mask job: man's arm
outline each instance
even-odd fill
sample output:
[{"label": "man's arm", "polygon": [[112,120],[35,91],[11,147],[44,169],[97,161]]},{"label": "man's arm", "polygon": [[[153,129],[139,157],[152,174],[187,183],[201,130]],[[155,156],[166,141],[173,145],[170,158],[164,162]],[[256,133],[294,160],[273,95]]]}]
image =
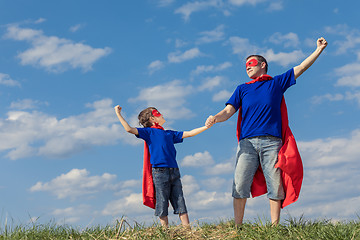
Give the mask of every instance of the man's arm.
[{"label": "man's arm", "polygon": [[230,104],[228,104],[224,109],[214,116],[209,116],[207,120],[206,121],[205,125],[206,127],[210,127],[216,123],[219,122],[223,122],[229,119],[236,111],[236,109]]},{"label": "man's arm", "polygon": [[114,108],[119,120],[126,131],[133,134],[138,135],[138,131],[137,128],[134,128],[129,125],[126,121],[121,114],[121,112],[122,108],[118,105],[115,107]]},{"label": "man's arm", "polygon": [[326,47],[327,45],[327,41],[322,37],[317,40],[317,46],[316,50],[299,65],[295,67],[294,68],[294,73],[295,79],[296,79],[310,67],[316,60],[322,52]]},{"label": "man's arm", "polygon": [[203,127],[197,128],[190,131],[184,131],[183,134],[182,138],[192,137],[199,134],[208,129],[208,127],[204,126]]}]

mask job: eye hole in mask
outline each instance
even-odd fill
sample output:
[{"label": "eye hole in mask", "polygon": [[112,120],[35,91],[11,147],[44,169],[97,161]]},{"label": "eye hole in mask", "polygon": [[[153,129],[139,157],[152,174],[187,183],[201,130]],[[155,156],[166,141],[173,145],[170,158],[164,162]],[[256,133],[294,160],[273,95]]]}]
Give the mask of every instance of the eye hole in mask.
[{"label": "eye hole in mask", "polygon": [[257,66],[259,62],[255,59],[252,59],[247,62],[246,63],[246,67],[252,66],[250,67]]}]

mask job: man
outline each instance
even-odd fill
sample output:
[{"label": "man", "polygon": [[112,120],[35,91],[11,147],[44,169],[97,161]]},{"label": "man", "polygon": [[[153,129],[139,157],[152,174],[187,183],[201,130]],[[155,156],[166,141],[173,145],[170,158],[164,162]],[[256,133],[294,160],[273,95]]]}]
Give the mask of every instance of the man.
[{"label": "man", "polygon": [[281,107],[283,95],[288,88],[296,83],[296,79],[312,65],[326,47],[328,42],[322,37],[317,40],[317,49],[299,65],[281,75],[276,76],[273,78],[266,74],[268,66],[265,58],[259,55],[252,55],[247,58],[246,63],[246,70],[249,77],[253,80],[245,84],[239,85],[227,103],[224,109],[214,116],[209,116],[204,125],[210,128],[213,124],[226,121],[239,109],[241,109],[240,116],[241,122],[238,151],[236,157],[236,164],[234,176],[233,193],[234,220],[237,226],[242,224],[246,202],[250,195],[251,186],[255,174],[260,165],[265,178],[267,191],[270,204],[271,221],[274,225],[279,224],[281,204],[285,197],[284,189],[281,176],[281,170],[275,166],[278,160],[278,154],[282,146],[282,118]]}]

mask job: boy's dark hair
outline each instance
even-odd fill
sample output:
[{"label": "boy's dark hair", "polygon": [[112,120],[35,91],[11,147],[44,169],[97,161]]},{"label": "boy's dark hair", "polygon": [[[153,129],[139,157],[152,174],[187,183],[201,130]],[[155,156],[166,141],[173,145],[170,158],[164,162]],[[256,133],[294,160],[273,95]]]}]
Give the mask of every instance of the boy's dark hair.
[{"label": "boy's dark hair", "polygon": [[157,108],[151,107],[149,107],[145,109],[140,112],[138,116],[139,121],[139,125],[140,124],[144,127],[151,127],[152,125],[152,123],[150,121],[150,117],[154,116],[152,115],[152,111]]},{"label": "boy's dark hair", "polygon": [[262,63],[260,62],[265,62],[266,65],[265,70],[267,74],[268,68],[268,64],[266,60],[263,56],[259,55],[251,55],[247,57],[246,60],[246,62],[249,58],[254,57],[256,57],[259,62]]}]

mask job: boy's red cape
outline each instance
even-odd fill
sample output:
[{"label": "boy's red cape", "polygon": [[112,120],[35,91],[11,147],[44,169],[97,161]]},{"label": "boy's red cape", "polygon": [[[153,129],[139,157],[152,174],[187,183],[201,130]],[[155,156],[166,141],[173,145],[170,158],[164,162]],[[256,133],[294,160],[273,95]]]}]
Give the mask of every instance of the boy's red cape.
[{"label": "boy's red cape", "polygon": [[[156,200],[155,195],[155,191],[152,174],[152,166],[150,162],[150,154],[148,146],[146,142],[144,142],[144,151],[143,174],[142,191],[143,199],[143,203],[144,205],[149,207],[155,209]],[[164,130],[162,126],[156,124],[152,126],[150,127]]]},{"label": "boy's red cape", "polygon": [[[275,167],[282,169],[282,175],[283,185],[285,193],[285,198],[282,202],[282,208],[294,202],[298,199],[300,192],[302,183],[303,175],[303,167],[302,162],[296,143],[295,139],[289,127],[287,109],[284,97],[283,96],[281,104],[282,132],[283,145],[279,152],[278,157],[278,161]],[[255,174],[251,188],[251,193],[253,197],[256,197],[267,193],[266,181],[264,175],[260,166]],[[239,142],[241,130],[241,122],[242,118],[241,113],[241,106],[239,109],[237,127],[237,137]],[[259,81],[269,80],[273,78],[268,75],[264,75],[246,83],[249,84]]]}]

